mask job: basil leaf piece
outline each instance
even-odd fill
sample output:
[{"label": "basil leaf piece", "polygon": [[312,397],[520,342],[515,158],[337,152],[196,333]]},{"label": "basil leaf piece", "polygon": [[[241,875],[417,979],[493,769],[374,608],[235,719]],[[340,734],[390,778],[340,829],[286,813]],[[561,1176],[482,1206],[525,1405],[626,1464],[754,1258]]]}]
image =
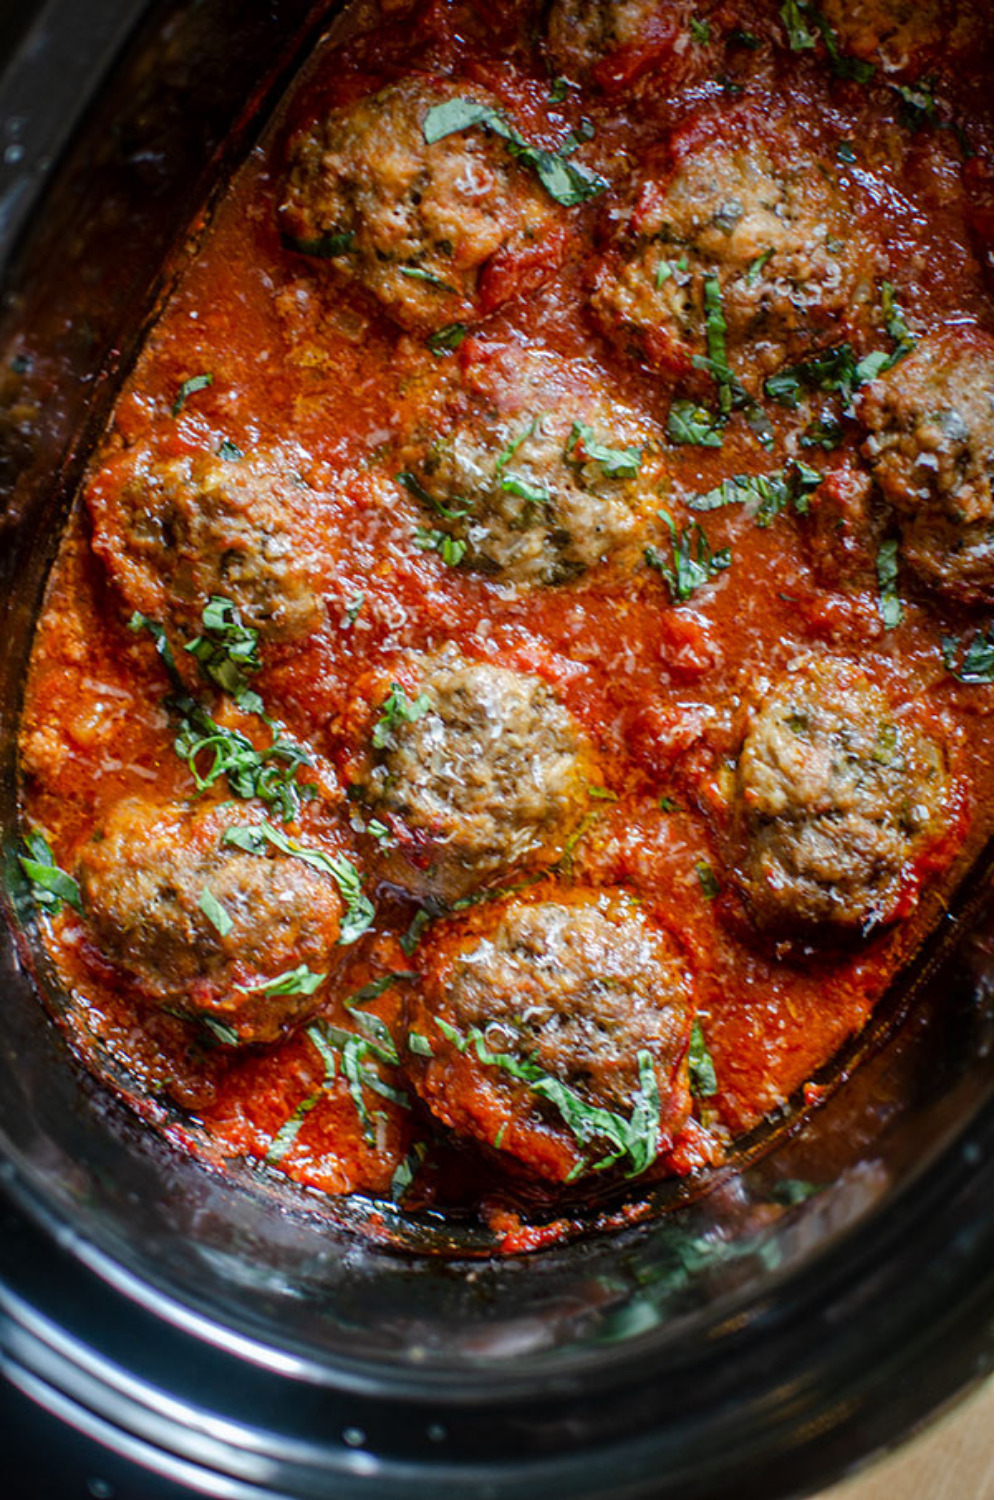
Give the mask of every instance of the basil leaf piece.
[{"label": "basil leaf piece", "polygon": [[211,386],[214,382],[214,377],[212,373],[203,373],[188,378],[183,382],[171,407],[171,416],[177,417],[180,413],[189,397]]},{"label": "basil leaf piece", "polygon": [[696,41],[703,44],[708,44],[711,40],[711,28],[709,23],[694,16],[690,22],[690,29],[693,36]]},{"label": "basil leaf piece", "polygon": [[674,443],[716,448],[722,447],[722,437],[717,427],[716,419],[703,407],[689,400],[674,401],[668,414],[667,427],[668,436]]},{"label": "basil leaf piece", "polygon": [[425,551],[437,551],[448,566],[456,566],[461,562],[468,548],[467,541],[435,528],[417,527],[413,534],[413,541],[418,548]]},{"label": "basil leaf piece", "polygon": [[431,145],[451,134],[465,130],[472,126],[488,123],[496,113],[491,106],[470,100],[450,99],[430,108],[423,121],[423,132],[425,143]]},{"label": "basil leaf piece", "polygon": [[674,602],[685,602],[698,588],[711,581],[713,575],[728,568],[732,561],[730,549],[726,548],[714,552],[701,525],[689,524],[679,532],[671,516],[666,511],[660,510],[656,513],[668,528],[671,538],[671,556],[668,560],[654,547],[645,548],[645,562],[664,578]]},{"label": "basil leaf piece", "polygon": [[272,1138],[264,1158],[267,1164],[274,1165],[286,1155],[294,1144],[305,1118],[324,1096],[325,1091],[321,1090],[304,1098]]},{"label": "basil leaf piece", "polygon": [[427,340],[427,346],[434,355],[439,357],[457,350],[467,335],[468,330],[466,325],[460,322],[454,322],[445,325],[430,335]]},{"label": "basil leaf piece", "polygon": [[411,1147],[405,1158],[394,1171],[390,1185],[390,1195],[393,1202],[397,1204],[403,1200],[427,1154],[428,1144],[422,1141],[417,1141]]},{"label": "basil leaf piece", "polygon": [[232,929],[233,921],[225,909],[206,885],[200,893],[198,904],[200,909],[220,936],[225,938]]},{"label": "basil leaf piece", "polygon": [[876,555],[876,572],[879,588],[879,608],[886,629],[892,629],[899,625],[903,616],[903,607],[898,592],[898,541],[892,537],[881,544]]},{"label": "basil leaf piece", "polygon": [[541,506],[547,506],[551,500],[551,495],[547,486],[536,483],[520,475],[514,474],[505,474],[501,480],[500,488],[502,492],[513,494],[529,503]]},{"label": "basil leaf piece", "polygon": [[470,502],[452,500],[450,506],[436,499],[422,485],[413,473],[406,471],[401,471],[395,475],[395,480],[415,498],[444,519],[453,520],[466,519],[472,507]]},{"label": "basil leaf piece", "polygon": [[430,1057],[434,1055],[432,1046],[428,1039],[421,1033],[410,1031],[407,1039],[408,1050],[415,1055],[426,1057]]},{"label": "basil leaf piece", "polygon": [[294,237],[286,233],[282,235],[282,241],[286,248],[308,256],[323,259],[334,259],[350,253],[354,246],[354,231],[342,232],[332,231],[325,235],[310,239]]},{"label": "basil leaf piece", "polygon": [[269,845],[331,877],[336,883],[347,909],[340,923],[339,945],[346,946],[354,942],[370,927],[375,915],[374,906],[363,892],[362,876],[350,860],[342,854],[331,856],[324,851],[302,845],[269,822],[263,821],[252,825],[232,825],[224,830],[221,840],[223,845],[234,846],[254,855],[265,855]]},{"label": "basil leaf piece", "polygon": [[711,865],[706,861],[697,861],[695,867],[699,882],[706,899],[713,900],[720,894],[721,887]]},{"label": "basil leaf piece", "polygon": [[258,671],[262,665],[258,650],[258,630],[243,625],[238,609],[232,601],[222,596],[213,596],[202,610],[202,623],[206,634],[186,643],[184,650],[195,657],[205,677],[232,695],[240,708],[247,712],[263,713],[263,704],[258,695],[249,691],[249,673]]},{"label": "basil leaf piece", "polygon": [[[431,107],[424,119],[423,132],[425,141],[429,146],[451,134],[476,126],[481,126],[502,139],[511,155],[532,167],[539,181],[552,198],[562,206],[574,206],[606,190],[609,185],[604,179],[589,171],[568,161],[563,154],[531,145],[501,113],[490,106],[470,100],[452,99]],[[568,142],[565,149],[572,149]]]},{"label": "basil leaf piece", "polygon": [[388,745],[397,727],[404,723],[414,723],[424,716],[432,707],[432,701],[426,693],[422,693],[411,703],[401,685],[394,681],[390,687],[390,692],[381,706],[381,714],[372,731],[371,742],[375,749],[383,749]]},{"label": "basil leaf piece", "polygon": [[259,994],[271,996],[313,995],[327,978],[327,974],[312,972],[305,964],[300,964],[296,968],[285,971],[272,979],[253,986],[238,985],[237,989],[246,994]]},{"label": "basil leaf piece", "polygon": [[734,504],[751,506],[757,525],[766,527],[791,504],[798,514],[808,513],[809,495],[822,481],[822,474],[800,461],[793,461],[787,471],[761,475],[736,475],[723,479],[719,486],[704,494],[687,497],[685,504],[695,511],[708,511]]},{"label": "basil leaf piece", "polygon": [[632,444],[623,449],[615,449],[596,441],[592,427],[575,421],[565,445],[564,454],[567,464],[581,464],[585,461],[596,463],[606,477],[612,479],[630,479],[638,477],[641,465],[643,449]]},{"label": "basil leaf piece", "polygon": [[994,681],[994,629],[992,623],[985,632],[978,629],[965,652],[964,659],[959,659],[959,644],[956,637],[944,637],[941,643],[942,658],[948,671],[961,683],[974,685],[989,684]]},{"label": "basil leaf piece", "polygon": [[78,882],[57,865],[48,842],[41,834],[35,832],[23,835],[22,842],[25,852],[18,855],[18,861],[30,884],[30,895],[38,910],[50,916],[57,916],[65,902],[82,913],[82,900]]},{"label": "basil leaf piece", "polygon": [[691,1093],[699,1097],[710,1097],[715,1095],[718,1089],[717,1078],[713,1060],[706,1045],[700,1022],[696,1019],[692,1026],[689,1043],[688,1060],[688,1069]]},{"label": "basil leaf piece", "polygon": [[418,280],[440,290],[454,295],[458,295],[457,289],[436,275],[420,267],[404,266],[398,266],[397,269],[400,274],[414,280]]},{"label": "basil leaf piece", "polygon": [[810,31],[806,19],[810,8],[798,0],[783,0],[779,14],[785,29],[789,45],[792,51],[801,51],[814,49],[818,40],[818,33]]},{"label": "basil leaf piece", "polygon": [[217,456],[227,461],[240,461],[244,456],[243,452],[237,446],[227,439],[224,439],[217,450]]}]

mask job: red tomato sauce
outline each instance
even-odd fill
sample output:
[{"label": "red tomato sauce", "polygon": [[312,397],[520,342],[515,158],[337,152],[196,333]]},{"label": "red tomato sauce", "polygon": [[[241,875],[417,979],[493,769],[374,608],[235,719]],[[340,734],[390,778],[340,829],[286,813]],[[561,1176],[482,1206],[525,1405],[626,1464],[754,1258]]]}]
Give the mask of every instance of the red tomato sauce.
[{"label": "red tomato sauce", "polygon": [[[772,1112],[802,1108],[803,1090],[853,1035],[939,917],[986,839],[991,821],[990,688],[958,682],[942,658],[942,636],[970,637],[972,624],[905,586],[902,622],[887,629],[876,588],[816,579],[808,523],[789,508],[765,528],[739,505],[688,517],[677,496],[708,491],[727,476],[779,469],[801,417],[771,401],[774,449],[765,453],[743,414],[733,415],[720,449],[666,443],[669,385],[603,338],[586,311],[586,295],[635,165],[670,138],[711,135],[728,117],[810,148],[851,180],[863,223],[918,337],[948,325],[993,326],[978,239],[989,139],[981,62],[959,34],[938,67],[936,124],[901,123],[899,96],[880,75],[871,87],[834,75],[822,50],[790,52],[775,8],[733,2],[707,9],[712,64],[666,84],[663,33],[604,61],[599,76],[554,103],[531,6],[387,8],[335,28],[169,271],[161,313],[120,397],[88,481],[92,497],[111,491],[142,457],[163,460],[220,449],[293,448],[304,482],[293,534],[321,556],[325,623],[304,641],[267,645],[254,685],[274,717],[313,752],[319,793],[288,827],[304,843],[366,863],[367,843],[353,830],[343,774],[351,754],[349,700],[359,679],[400,652],[456,642],[465,656],[540,675],[588,733],[599,754],[604,788],[559,870],[576,883],[625,886],[678,938],[695,979],[698,1016],[719,1082],[653,1175],[684,1174],[711,1163]],[[393,324],[365,293],[332,280],[324,263],[287,249],[277,227],[287,138],[297,125],[414,70],[489,85],[532,141],[552,147],[588,119],[594,130],[580,157],[610,180],[608,192],[563,213],[558,233],[527,263],[492,267],[496,308],[443,356]],[[755,682],[777,675],[805,652],[849,655],[875,675],[894,705],[916,714],[946,744],[952,785],[947,824],[902,918],[863,940],[809,949],[762,939],[728,876],[724,768],[739,751],[740,706]],[[519,1213],[567,1232],[563,1208],[506,1176],[500,1162],[436,1132],[415,1101],[374,1098],[366,1125],[345,1076],[324,1083],[324,1062],[301,1030],[269,1046],[215,1046],[191,1023],[144,1002],[69,907],[49,924],[45,939],[69,998],[64,1020],[79,1051],[182,1147],[214,1163],[248,1155],[320,1192],[396,1196],[408,1208],[482,1214],[511,1249],[525,1245]],[[593,369],[639,417],[662,456],[671,511],[702,524],[712,549],[731,548],[732,564],[685,602],[673,603],[654,568],[513,594],[410,543],[418,509],[394,481],[392,446],[417,425],[464,413],[484,391],[500,411],[513,402],[519,365],[533,354],[570,397]],[[22,733],[25,823],[46,833],[59,866],[70,871],[109,808],[121,798],[194,799],[188,766],[174,752],[163,665],[91,546],[91,520],[81,505],[70,522],[37,632]],[[380,975],[420,972],[420,954],[399,947],[415,911],[396,891],[365,880],[377,911],[322,1014],[350,1030],[343,1002]],[[839,446],[802,454],[827,476],[850,466],[863,434],[848,415]],[[407,983],[392,984],[365,1009],[397,1029]],[[182,383],[207,371],[213,382],[174,407]],[[736,30],[760,45],[721,45]],[[399,1088],[391,1066],[377,1064],[384,1083]]]}]

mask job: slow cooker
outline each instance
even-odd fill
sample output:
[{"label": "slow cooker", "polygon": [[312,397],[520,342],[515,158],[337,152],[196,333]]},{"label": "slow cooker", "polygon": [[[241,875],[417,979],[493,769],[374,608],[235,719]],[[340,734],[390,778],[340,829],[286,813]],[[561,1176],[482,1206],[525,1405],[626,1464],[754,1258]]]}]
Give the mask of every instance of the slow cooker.
[{"label": "slow cooker", "polygon": [[16,825],[15,730],[31,632],[64,519],[89,451],[157,304],[162,266],[207,194],[240,156],[329,19],[331,7],[306,0],[188,0],[51,0],[4,10],[0,39],[9,59],[0,83],[0,585],[6,617],[0,645],[0,783],[6,871],[0,985],[0,1350],[8,1496],[295,1496],[630,1497],[782,1497],[813,1492],[900,1440],[985,1373],[990,1360],[991,1166],[987,866],[980,862],[925,949],[822,1079],[822,1105],[760,1127],[726,1167],[665,1188],[641,1223],[527,1255],[493,1260],[475,1231],[431,1218],[403,1227],[393,1246],[370,1235],[365,1202],[325,1200],[250,1168],[219,1175],[155,1136],[74,1060],[57,1021],[62,1001],[10,881]]}]

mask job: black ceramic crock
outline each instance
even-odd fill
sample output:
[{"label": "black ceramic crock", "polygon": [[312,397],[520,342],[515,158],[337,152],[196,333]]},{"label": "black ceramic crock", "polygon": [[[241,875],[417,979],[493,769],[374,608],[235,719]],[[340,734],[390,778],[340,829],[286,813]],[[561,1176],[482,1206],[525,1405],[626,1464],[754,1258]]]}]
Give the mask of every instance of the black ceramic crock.
[{"label": "black ceramic crock", "polygon": [[475,1233],[429,1221],[408,1231],[409,1250],[383,1248],[364,1235],[365,1205],[325,1201],[253,1172],[221,1177],[175,1151],[73,1061],[56,1020],[60,1005],[17,885],[15,729],[33,622],[81,469],[155,308],[163,260],[207,195],[241,153],[324,26],[324,8],[308,1],[48,0],[0,16],[9,65],[0,82],[0,779],[6,935],[0,954],[0,1319],[6,1495],[154,1500],[193,1492],[228,1497],[571,1497],[775,1500],[813,1491],[902,1439],[987,1371],[990,1356],[991,1144],[986,867],[975,870],[932,942],[855,1043],[829,1067],[823,1107],[760,1130],[735,1168],[671,1191],[646,1222],[526,1256],[491,1260]]}]

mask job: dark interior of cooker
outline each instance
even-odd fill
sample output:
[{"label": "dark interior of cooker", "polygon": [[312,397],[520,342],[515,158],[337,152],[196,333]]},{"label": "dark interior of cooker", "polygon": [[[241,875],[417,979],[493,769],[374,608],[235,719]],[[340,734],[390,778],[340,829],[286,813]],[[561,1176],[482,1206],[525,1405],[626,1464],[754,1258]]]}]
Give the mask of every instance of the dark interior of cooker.
[{"label": "dark interior of cooker", "polygon": [[[491,1261],[481,1234],[432,1219],[403,1230],[404,1252],[369,1234],[372,1205],[325,1200],[249,1168],[221,1176],[176,1152],[76,1064],[53,1017],[59,1006],[17,888],[15,731],[33,622],[82,467],[156,307],[162,264],[209,191],[238,159],[323,25],[330,7],[299,0],[249,7],[227,0],[167,4],[95,5],[91,40],[45,107],[11,129],[11,101],[31,86],[30,64],[0,89],[0,124],[14,144],[0,197],[0,250],[9,254],[0,313],[0,592],[7,604],[0,648],[0,774],[8,935],[0,955],[0,1184],[21,1217],[0,1254],[0,1273],[30,1285],[26,1246],[40,1233],[93,1276],[93,1310],[106,1282],[136,1301],[136,1319],[193,1333],[262,1367],[361,1395],[375,1382],[409,1400],[509,1403],[525,1454],[547,1451],[542,1391],[581,1403],[571,1421],[581,1455],[612,1433],[685,1430],[689,1446],[672,1454],[679,1475],[697,1427],[727,1411],[728,1450],[718,1430],[709,1445],[719,1465],[745,1454],[775,1425],[803,1448],[865,1422],[867,1447],[894,1435],[970,1377],[982,1355],[989,1213],[986,867],[974,872],[928,948],[882,1005],[865,1035],[827,1070],[831,1093],[821,1109],[759,1130],[741,1165],[664,1195],[663,1209],[635,1227],[528,1256]],[[31,35],[69,58],[79,9],[54,0]],[[500,1440],[485,1407],[463,1439],[478,1462]],[[871,1411],[870,1387],[897,1361],[906,1374],[896,1401]],[[414,1457],[391,1422],[377,1441],[401,1463]],[[824,1439],[802,1421],[826,1401],[830,1414]],[[315,1423],[315,1409],[303,1398],[298,1421]],[[919,1331],[923,1363],[905,1354]],[[46,157],[71,140],[50,175]],[[111,62],[127,26],[142,23]],[[94,90],[103,61],[111,68],[104,88]],[[340,1430],[325,1439],[349,1456]]]}]

